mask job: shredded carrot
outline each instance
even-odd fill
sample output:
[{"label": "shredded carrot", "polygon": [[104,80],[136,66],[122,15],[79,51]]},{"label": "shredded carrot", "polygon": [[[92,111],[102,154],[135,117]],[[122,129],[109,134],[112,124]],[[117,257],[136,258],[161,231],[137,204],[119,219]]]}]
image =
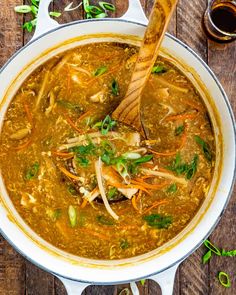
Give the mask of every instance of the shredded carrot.
[{"label": "shredded carrot", "polygon": [[83,232],[89,235],[92,235],[99,238],[100,239],[110,241],[110,238],[108,236],[104,235],[101,233],[96,232],[90,229],[82,227],[80,227],[80,232]]},{"label": "shredded carrot", "polygon": [[148,189],[155,190],[160,189],[164,187],[170,183],[168,182],[167,182],[160,184],[150,184],[143,181],[140,182],[135,180],[131,180],[131,183],[135,185],[140,185],[145,188]]},{"label": "shredded carrot", "polygon": [[81,207],[81,209],[85,208],[88,202],[88,200],[86,199],[84,199],[80,207]]},{"label": "shredded carrot", "polygon": [[64,174],[70,178],[77,180],[81,180],[79,179],[81,178],[71,173],[63,167],[59,166],[58,165],[59,170]]},{"label": "shredded carrot", "polygon": [[169,203],[168,202],[167,200],[160,200],[162,201],[158,201],[154,202],[154,204],[142,212],[142,214],[145,214],[149,212],[153,209],[157,207],[158,206],[165,204]]},{"label": "shredded carrot", "polygon": [[74,154],[73,153],[69,153],[56,151],[52,151],[52,155],[53,154],[56,156],[60,156],[58,157],[69,159],[74,157]]},{"label": "shredded carrot", "polygon": [[83,120],[85,118],[92,113],[92,110],[89,110],[86,112],[78,118],[77,122],[79,122]]},{"label": "shredded carrot", "polygon": [[32,115],[29,109],[29,106],[26,104],[24,104],[24,109],[28,120],[31,125],[33,125],[33,120]]},{"label": "shredded carrot", "polygon": [[83,133],[83,131],[78,128],[69,117],[67,118],[66,119],[67,123],[74,129],[79,133]]},{"label": "shredded carrot", "polygon": [[133,196],[131,201],[133,206],[136,211],[140,211],[138,207],[137,206],[136,199],[136,195]]},{"label": "shredded carrot", "polygon": [[183,120],[190,119],[190,120],[194,119],[197,115],[199,113],[186,113],[188,114],[184,113],[186,114],[174,115],[172,115],[165,118],[164,120],[167,121],[174,121]]},{"label": "shredded carrot", "polygon": [[23,144],[16,147],[13,147],[13,150],[19,151],[24,149],[28,147],[32,142],[32,141],[30,138],[28,141]]},{"label": "shredded carrot", "polygon": [[129,185],[125,185],[125,184],[114,181],[107,181],[109,185],[113,186],[120,189],[126,189],[130,188],[134,189],[135,188],[139,190],[141,190],[145,192],[149,195],[152,195],[147,189],[140,184],[138,185],[133,185],[135,184]]}]

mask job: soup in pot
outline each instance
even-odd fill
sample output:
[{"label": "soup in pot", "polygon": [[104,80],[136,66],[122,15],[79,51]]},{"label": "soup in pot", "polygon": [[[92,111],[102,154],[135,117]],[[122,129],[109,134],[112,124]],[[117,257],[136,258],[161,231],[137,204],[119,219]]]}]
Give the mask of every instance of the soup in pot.
[{"label": "soup in pot", "polygon": [[111,115],[125,94],[138,55],[138,47],[116,43],[97,43],[82,46],[55,56],[33,72],[22,85],[11,102],[5,116],[1,132],[0,157],[1,172],[9,195],[16,209],[27,224],[39,235],[47,241],[60,249],[79,256],[95,259],[121,259],[143,254],[159,247],[177,235],[192,219],[203,202],[211,183],[215,162],[215,140],[208,112],[199,94],[187,77],[168,60],[162,57],[158,58],[142,97],[141,117],[147,138],[143,138],[137,131],[114,120]]}]

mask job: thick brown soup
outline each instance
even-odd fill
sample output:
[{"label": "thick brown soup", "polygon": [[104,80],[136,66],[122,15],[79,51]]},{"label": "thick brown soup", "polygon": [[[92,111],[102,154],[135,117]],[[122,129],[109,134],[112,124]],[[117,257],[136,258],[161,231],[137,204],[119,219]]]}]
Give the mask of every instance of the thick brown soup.
[{"label": "thick brown soup", "polygon": [[8,193],[18,212],[36,233],[55,246],[68,252],[84,257],[99,259],[118,259],[130,257],[145,253],[162,245],[174,237],[186,226],[196,213],[207,193],[212,179],[215,159],[215,143],[213,133],[206,108],[197,91],[186,77],[166,59],[158,58],[142,98],[142,119],[148,139],[141,138],[138,132],[113,120],[110,116],[125,94],[137,56],[138,48],[124,44],[108,43],[101,43],[82,46],[54,57],[31,74],[19,89],[8,108],[1,133],[0,156],[1,171]]}]

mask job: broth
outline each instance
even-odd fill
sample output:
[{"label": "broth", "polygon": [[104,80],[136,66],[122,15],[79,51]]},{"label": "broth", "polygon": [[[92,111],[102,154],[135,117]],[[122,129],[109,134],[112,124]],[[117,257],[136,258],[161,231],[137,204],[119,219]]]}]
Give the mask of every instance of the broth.
[{"label": "broth", "polygon": [[206,107],[197,91],[184,74],[163,57],[158,58],[142,98],[142,121],[149,139],[143,139],[138,132],[113,120],[110,116],[125,94],[137,56],[138,48],[127,44],[109,43],[97,43],[79,47],[56,56],[38,68],[27,78],[14,97],[7,111],[1,133],[0,158],[1,171],[9,195],[18,212],[34,231],[47,241],[61,249],[79,256],[97,259],[122,259],[146,253],[162,245],[177,235],[193,218],[207,194],[212,178],[215,162],[215,144],[214,135]]}]

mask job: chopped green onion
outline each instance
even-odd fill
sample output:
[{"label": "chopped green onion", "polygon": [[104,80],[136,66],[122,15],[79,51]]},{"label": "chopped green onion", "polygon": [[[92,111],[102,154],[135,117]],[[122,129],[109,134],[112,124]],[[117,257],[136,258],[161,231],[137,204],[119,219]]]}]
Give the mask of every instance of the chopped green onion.
[{"label": "chopped green onion", "polygon": [[95,18],[106,18],[108,15],[105,13],[102,13],[95,15]]},{"label": "chopped green onion", "polygon": [[224,256],[228,257],[232,257],[236,256],[236,250],[225,251],[223,248],[221,255]]},{"label": "chopped green onion", "polygon": [[166,191],[168,192],[166,193],[175,193],[177,190],[177,186],[174,182],[174,184],[172,184],[168,187]]},{"label": "chopped green onion", "polygon": [[143,218],[147,223],[149,226],[154,227],[160,229],[168,229],[169,227],[172,223],[172,217],[170,216],[166,216],[159,214],[153,214],[145,216]]},{"label": "chopped green onion", "polygon": [[121,156],[125,159],[134,160],[142,158],[140,157],[142,156],[138,153],[132,152],[128,152],[124,154]]},{"label": "chopped green onion", "polygon": [[17,6],[14,8],[15,12],[20,13],[24,13],[22,14],[28,13],[32,11],[31,6],[27,5],[19,5],[21,6]]},{"label": "chopped green onion", "polygon": [[204,264],[212,257],[212,251],[210,250],[203,256],[202,261]]},{"label": "chopped green onion", "polygon": [[71,205],[70,205],[68,209],[68,214],[71,227],[75,227],[77,223],[77,212],[75,208]]},{"label": "chopped green onion", "polygon": [[61,13],[59,12],[53,11],[48,14],[51,16],[56,17],[60,17],[61,15]]},{"label": "chopped green onion", "polygon": [[212,153],[211,153],[209,145],[201,138],[199,136],[195,135],[195,137],[194,137],[196,142],[201,146],[203,153],[206,159],[210,162],[211,162],[212,158]]},{"label": "chopped green onion", "polygon": [[35,163],[26,170],[25,177],[24,176],[25,180],[30,180],[36,177],[39,171],[39,163],[37,162]]},{"label": "chopped green onion", "polygon": [[112,4],[107,2],[99,1],[99,4],[101,8],[105,11],[107,10],[110,11],[115,12],[116,10],[115,5]]},{"label": "chopped green onion", "polygon": [[129,244],[127,240],[125,239],[121,239],[120,242],[120,248],[124,250],[128,248],[129,248],[130,245]]},{"label": "chopped green onion", "polygon": [[119,87],[118,82],[114,79],[112,82],[111,86],[112,92],[115,96],[118,96],[119,92]]},{"label": "chopped green onion", "polygon": [[116,169],[118,172],[122,177],[125,181],[127,183],[128,183],[130,179],[130,175],[128,171],[128,168],[126,163],[123,162],[125,161],[120,160],[122,161],[118,161],[116,165]]},{"label": "chopped green onion", "polygon": [[112,119],[109,115],[107,115],[104,120],[95,124],[94,127],[98,127],[100,130],[102,135],[107,135],[107,133],[111,130],[112,130],[113,127],[117,125],[117,122],[113,120]]},{"label": "chopped green onion", "polygon": [[67,189],[70,194],[72,195],[76,195],[77,193],[76,189],[75,188],[71,183],[68,187],[68,189]]},{"label": "chopped green onion", "polygon": [[206,240],[205,242],[204,240],[204,245],[210,250],[216,254],[216,255],[221,256],[221,251],[208,240]]},{"label": "chopped green onion", "polygon": [[144,286],[146,281],[146,279],[141,279],[143,280],[140,280],[141,285]]},{"label": "chopped green onion", "polygon": [[167,72],[167,70],[164,66],[160,65],[156,65],[158,66],[154,66],[152,69],[152,73],[155,74],[159,74]]},{"label": "chopped green onion", "polygon": [[117,195],[118,191],[114,186],[113,188],[109,189],[108,193],[107,194],[108,200],[113,200],[113,198]]},{"label": "chopped green onion", "polygon": [[100,76],[104,74],[106,71],[107,73],[107,68],[108,70],[107,66],[103,66],[99,68],[94,71],[93,75],[96,76]]},{"label": "chopped green onion", "polygon": [[182,134],[185,128],[184,125],[179,125],[181,126],[176,127],[175,131],[175,135],[178,136]]},{"label": "chopped green onion", "polygon": [[218,277],[220,284],[226,288],[230,288],[231,286],[231,284],[229,276],[227,273],[221,271],[220,273],[219,271]]},{"label": "chopped green onion", "polygon": [[76,157],[76,161],[78,164],[80,166],[85,168],[88,167],[89,163],[89,160],[86,158],[80,157]]},{"label": "chopped green onion", "polygon": [[113,226],[114,224],[113,220],[112,220],[108,218],[103,215],[100,215],[96,217],[97,220],[100,224],[109,226]]}]

